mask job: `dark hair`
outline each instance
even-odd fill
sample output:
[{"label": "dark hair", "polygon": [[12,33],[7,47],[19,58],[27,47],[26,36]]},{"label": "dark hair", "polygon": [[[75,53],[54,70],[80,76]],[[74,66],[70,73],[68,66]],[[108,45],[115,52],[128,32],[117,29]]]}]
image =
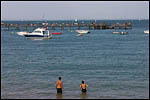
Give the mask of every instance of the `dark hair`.
[{"label": "dark hair", "polygon": [[61,80],[61,77],[57,78],[60,80]]},{"label": "dark hair", "polygon": [[84,83],[84,81],[82,80],[83,85]]}]

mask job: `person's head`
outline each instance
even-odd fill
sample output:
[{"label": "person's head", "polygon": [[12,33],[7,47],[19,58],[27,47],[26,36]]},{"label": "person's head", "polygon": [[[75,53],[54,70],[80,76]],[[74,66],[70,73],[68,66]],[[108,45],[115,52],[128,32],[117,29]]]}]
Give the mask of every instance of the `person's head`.
[{"label": "person's head", "polygon": [[82,79],[82,84],[84,84],[84,81]]},{"label": "person's head", "polygon": [[61,80],[61,77],[57,78],[60,80]]}]

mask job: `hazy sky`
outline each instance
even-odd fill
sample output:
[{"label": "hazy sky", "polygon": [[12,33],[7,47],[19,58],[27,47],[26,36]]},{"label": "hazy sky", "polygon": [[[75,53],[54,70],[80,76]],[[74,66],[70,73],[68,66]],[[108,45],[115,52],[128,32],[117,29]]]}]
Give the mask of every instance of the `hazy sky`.
[{"label": "hazy sky", "polygon": [[28,20],[40,20],[44,18],[45,19],[50,20],[54,20],[61,19],[59,20],[75,19],[140,19],[149,19],[149,1],[104,1],[1,1],[1,20],[23,20],[21,19]]}]

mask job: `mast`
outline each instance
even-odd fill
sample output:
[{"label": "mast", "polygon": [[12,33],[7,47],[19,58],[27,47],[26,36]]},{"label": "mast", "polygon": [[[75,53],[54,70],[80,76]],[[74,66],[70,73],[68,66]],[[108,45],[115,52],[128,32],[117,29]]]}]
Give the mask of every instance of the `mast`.
[{"label": "mast", "polygon": [[45,18],[45,13],[43,13],[42,19],[44,22]]}]

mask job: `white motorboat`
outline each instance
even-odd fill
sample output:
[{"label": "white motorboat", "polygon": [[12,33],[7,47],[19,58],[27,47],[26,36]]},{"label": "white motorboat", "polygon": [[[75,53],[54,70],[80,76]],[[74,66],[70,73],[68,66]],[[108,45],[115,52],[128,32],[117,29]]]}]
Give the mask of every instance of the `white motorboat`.
[{"label": "white motorboat", "polygon": [[146,30],[143,32],[149,34],[149,30]]},{"label": "white motorboat", "polygon": [[88,30],[76,30],[76,32],[81,34],[90,33]]},{"label": "white motorboat", "polygon": [[53,35],[48,32],[50,31],[45,28],[39,28],[35,29],[33,32],[29,33],[31,32],[19,32],[16,34],[21,35],[27,37],[47,37],[48,38],[53,37],[51,36]]},{"label": "white motorboat", "polygon": [[112,32],[113,34],[117,34],[124,35],[128,34],[128,32]]},{"label": "white motorboat", "polygon": [[122,32],[111,32],[115,34],[120,34]]}]

